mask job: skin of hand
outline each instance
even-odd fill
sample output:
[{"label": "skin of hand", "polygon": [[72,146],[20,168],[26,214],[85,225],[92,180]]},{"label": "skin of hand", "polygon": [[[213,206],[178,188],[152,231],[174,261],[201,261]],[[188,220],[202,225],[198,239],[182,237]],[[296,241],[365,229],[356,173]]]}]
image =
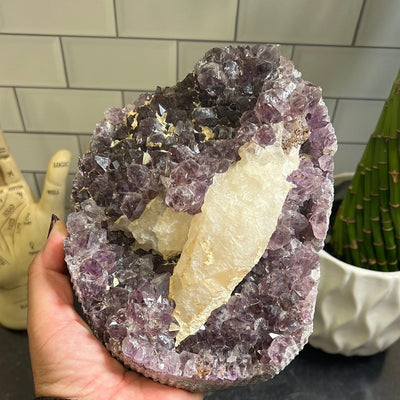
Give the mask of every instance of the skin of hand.
[{"label": "skin of hand", "polygon": [[73,308],[73,294],[64,259],[63,242],[67,234],[65,224],[58,220],[52,230],[45,246],[35,258],[30,267],[28,291],[29,296],[28,319],[28,331],[31,360],[36,396],[55,396],[83,400],[90,399],[97,400],[124,399],[147,400],[199,400],[203,398],[202,393],[192,393],[159,384],[135,372],[126,370],[121,363],[111,357],[107,350],[95,337],[88,326]]},{"label": "skin of hand", "polygon": [[41,199],[36,202],[15,161],[7,146],[5,139],[0,128],[0,324],[11,329],[26,329],[27,307],[27,291],[28,269],[32,260],[45,243],[51,215],[55,214],[62,218],[64,214],[66,179],[68,174],[71,155],[69,151],[63,150],[56,153],[49,162]]}]

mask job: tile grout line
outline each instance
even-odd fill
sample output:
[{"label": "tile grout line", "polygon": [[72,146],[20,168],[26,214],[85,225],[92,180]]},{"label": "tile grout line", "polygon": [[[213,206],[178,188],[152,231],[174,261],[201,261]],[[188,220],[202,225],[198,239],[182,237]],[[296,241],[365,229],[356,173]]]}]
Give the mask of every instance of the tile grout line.
[{"label": "tile grout line", "polygon": [[237,0],[236,8],[235,21],[234,32],[234,36],[233,38],[234,42],[237,42],[237,40],[238,26],[239,16],[240,0]]},{"label": "tile grout line", "polygon": [[359,29],[364,12],[366,3],[366,0],[363,0],[360,11],[359,15],[354,32],[354,33],[351,45],[352,46],[354,47],[355,45]]},{"label": "tile grout line", "polygon": [[[265,43],[265,41],[256,41],[252,40],[246,41],[241,40],[207,39],[194,39],[178,38],[149,37],[127,36],[123,36],[119,35],[119,37],[107,35],[103,36],[95,35],[83,35],[61,34],[62,37],[76,39],[97,39],[95,40],[109,39],[153,41],[170,41],[170,42],[178,40],[182,42],[189,42],[212,43],[224,41],[225,42],[233,44],[258,44]],[[279,42],[280,45],[291,46],[298,45],[296,46],[318,47],[341,48],[375,49],[390,50],[400,50],[400,46],[377,46],[345,44],[314,43],[305,43]],[[40,37],[61,37],[58,34],[14,33],[1,32],[1,36],[17,36]]]},{"label": "tile grout line", "polygon": [[332,125],[333,125],[335,118],[338,106],[339,101],[338,97],[336,100],[335,98],[335,103],[332,114],[331,121]]},{"label": "tile grout line", "polygon": [[294,61],[293,60],[295,52],[296,45],[292,45],[291,54],[290,56],[290,60]]},{"label": "tile grout line", "polygon": [[136,89],[130,88],[96,88],[76,86],[68,86],[70,87],[62,86],[25,86],[27,85],[20,86],[16,86],[4,85],[4,86],[0,84],[0,88],[22,89],[35,90],[35,89],[42,90],[47,90],[76,91],[90,91],[97,92],[95,91],[110,92],[114,92],[116,93],[122,91],[126,92],[133,91],[141,92],[148,91],[150,92],[155,90],[155,88],[134,88]]},{"label": "tile grout line", "polygon": [[[47,171],[47,169],[45,170],[26,169],[21,169],[20,171],[23,173],[33,173],[31,174],[40,173],[45,174]],[[67,176],[73,176],[76,174],[73,172],[68,172]]]},{"label": "tile grout line", "polygon": [[336,143],[343,145],[354,145],[365,146],[367,143],[367,141],[363,142],[345,141],[337,140],[339,141]]},{"label": "tile grout line", "polygon": [[84,153],[82,145],[80,138],[80,135],[77,134],[76,136],[77,136],[78,147],[79,151],[79,156],[82,156]]},{"label": "tile grout line", "polygon": [[179,48],[179,40],[180,39],[176,40],[176,72],[175,81],[178,82],[179,80],[179,59],[180,55]]},{"label": "tile grout line", "polygon": [[116,7],[116,0],[113,0],[113,7],[114,17],[115,31],[117,39],[119,37],[118,22]]},{"label": "tile grout line", "polygon": [[27,131],[23,113],[22,110],[16,87],[12,87],[13,90],[17,105],[17,107],[20,117],[24,133]]},{"label": "tile grout line", "polygon": [[[23,173],[40,174],[46,174],[47,170],[48,169],[44,170],[24,169],[21,169],[20,171]],[[74,176],[75,174],[75,172],[68,172],[67,176]]]},{"label": "tile grout line", "polygon": [[70,87],[68,74],[66,64],[65,58],[64,49],[62,41],[61,36],[58,37],[59,41],[60,47],[62,59],[63,66],[65,79],[66,81],[66,86],[69,90]]},{"label": "tile grout line", "polygon": [[38,181],[37,173],[41,172],[39,171],[37,171],[33,170],[35,171],[25,171],[25,173],[32,173],[34,178],[34,183],[35,181],[36,188],[39,198],[36,200],[40,201],[41,195],[42,194],[40,190],[39,179]]},{"label": "tile grout line", "polygon": [[48,135],[55,136],[59,136],[57,137],[66,136],[74,137],[79,136],[90,136],[93,134],[92,133],[88,131],[82,132],[83,131],[77,132],[57,132],[53,130],[49,131],[28,130],[24,131],[8,130],[4,130],[4,133],[8,134],[17,135],[22,135],[26,134],[31,135],[50,136]]},{"label": "tile grout line", "polygon": [[[35,89],[42,90],[47,90],[76,91],[89,91],[97,92],[95,91],[112,92],[138,92],[138,94],[145,92],[151,92],[155,90],[155,88],[123,88],[125,89],[117,88],[110,89],[108,88],[101,88],[79,87],[81,86],[73,87],[67,87],[39,86],[16,86],[4,85],[4,86],[0,84],[0,88],[9,88],[14,90],[18,89],[22,89],[35,90]],[[367,97],[355,97],[349,96],[345,97],[337,96],[323,96],[324,99],[342,100],[363,101],[385,101],[387,98]]]},{"label": "tile grout line", "polygon": [[126,105],[131,103],[128,99],[127,101],[127,97],[124,90],[121,90],[122,100],[123,98],[123,104]]}]

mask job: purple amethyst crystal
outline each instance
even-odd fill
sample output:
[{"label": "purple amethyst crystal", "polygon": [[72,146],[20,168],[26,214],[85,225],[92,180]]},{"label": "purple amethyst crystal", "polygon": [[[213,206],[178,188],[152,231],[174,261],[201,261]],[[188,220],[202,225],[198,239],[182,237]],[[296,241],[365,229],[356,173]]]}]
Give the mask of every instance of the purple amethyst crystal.
[{"label": "purple amethyst crystal", "polygon": [[[333,193],[333,156],[336,150],[336,138],[319,88],[303,79],[292,63],[281,56],[279,45],[259,45],[251,47],[212,49],[194,66],[194,72],[173,87],[157,88],[153,94],[144,94],[132,105],[107,110],[103,121],[96,126],[88,151],[79,161],[79,170],[73,183],[72,210],[67,222],[69,236],[65,242],[66,260],[77,297],[94,332],[114,357],[129,367],[162,383],[195,391],[203,391],[269,379],[281,371],[302,349],[311,333],[319,272],[318,253],[326,234]],[[148,223],[158,230],[148,210],[185,216],[183,222],[200,214],[208,191],[216,179],[241,160],[240,150],[250,143],[263,148],[279,145],[287,155],[293,147],[298,148],[299,166],[286,178],[291,184],[274,231],[259,260],[232,292],[227,302],[215,308],[197,332],[186,337],[177,346],[175,327],[179,325],[173,314],[176,306],[170,295],[170,281],[180,257],[175,248],[169,253],[161,252],[153,233],[142,227],[141,236],[134,233],[138,225]],[[265,176],[266,180],[280,171],[271,170]]]}]

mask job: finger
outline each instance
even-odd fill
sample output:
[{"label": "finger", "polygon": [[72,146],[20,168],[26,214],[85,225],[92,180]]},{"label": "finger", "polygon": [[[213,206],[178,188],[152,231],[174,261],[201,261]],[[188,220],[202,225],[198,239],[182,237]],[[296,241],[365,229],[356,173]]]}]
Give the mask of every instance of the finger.
[{"label": "finger", "polygon": [[75,333],[82,334],[82,329],[92,335],[90,329],[74,309],[72,290],[64,260],[63,243],[67,233],[64,222],[59,221],[53,226],[46,244],[30,265],[28,277],[28,314],[27,325],[31,363],[35,387],[38,391],[38,382],[42,382],[46,388],[48,376],[54,371],[54,365],[60,365],[60,357],[55,357],[54,350],[58,351],[68,338],[73,338]]},{"label": "finger", "polygon": [[38,266],[31,266],[31,269],[41,271],[39,272],[53,271],[62,274],[67,274],[67,269],[64,260],[64,241],[67,235],[67,231],[66,224],[58,219],[55,223],[53,216],[49,222],[52,226],[46,243],[40,253],[41,259],[37,261]]},{"label": "finger", "polygon": [[65,196],[66,186],[66,181],[68,174],[71,157],[71,153],[66,150],[60,150],[53,156],[48,165],[44,186],[39,205],[41,209],[45,210],[49,213],[57,214],[61,217],[64,213]]},{"label": "finger", "polygon": [[22,175],[13,157],[10,152],[1,129],[0,127],[0,185],[8,185],[23,181]]},{"label": "finger", "polygon": [[28,278],[28,333],[33,335],[42,329],[50,329],[49,324],[53,326],[62,326],[72,321],[81,320],[73,307],[73,296],[72,289],[64,260],[64,256],[63,243],[67,233],[65,224],[59,220],[54,226],[45,245],[29,266]]},{"label": "finger", "polygon": [[[51,222],[53,226],[49,234],[49,236],[45,245],[32,262],[29,268],[29,291],[28,295],[32,297],[32,300],[41,299],[46,292],[44,289],[49,289],[48,285],[42,286],[40,281],[49,276],[55,276],[66,277],[68,285],[66,285],[66,290],[62,290],[63,293],[72,292],[69,282],[66,265],[64,261],[64,252],[63,245],[67,232],[65,223],[58,221],[55,223]],[[35,300],[33,303],[36,304]]]},{"label": "finger", "polygon": [[44,247],[35,258],[29,267],[28,280],[28,326],[29,324],[29,319],[36,321],[45,318],[55,318],[54,310],[65,305],[72,306],[73,302],[73,298],[72,291],[67,273],[67,269],[64,260],[63,242],[66,236],[66,228],[64,223],[58,221],[54,226]]}]

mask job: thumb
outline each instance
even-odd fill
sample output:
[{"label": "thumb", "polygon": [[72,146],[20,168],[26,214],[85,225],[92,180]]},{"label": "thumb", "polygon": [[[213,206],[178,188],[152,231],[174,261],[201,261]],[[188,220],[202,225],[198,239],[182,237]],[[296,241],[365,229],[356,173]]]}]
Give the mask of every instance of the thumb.
[{"label": "thumb", "polygon": [[71,153],[66,150],[60,150],[52,157],[48,165],[43,191],[39,204],[39,208],[50,214],[55,214],[59,216],[64,215],[64,206],[66,186],[66,181],[69,170],[69,168],[71,157]]}]

